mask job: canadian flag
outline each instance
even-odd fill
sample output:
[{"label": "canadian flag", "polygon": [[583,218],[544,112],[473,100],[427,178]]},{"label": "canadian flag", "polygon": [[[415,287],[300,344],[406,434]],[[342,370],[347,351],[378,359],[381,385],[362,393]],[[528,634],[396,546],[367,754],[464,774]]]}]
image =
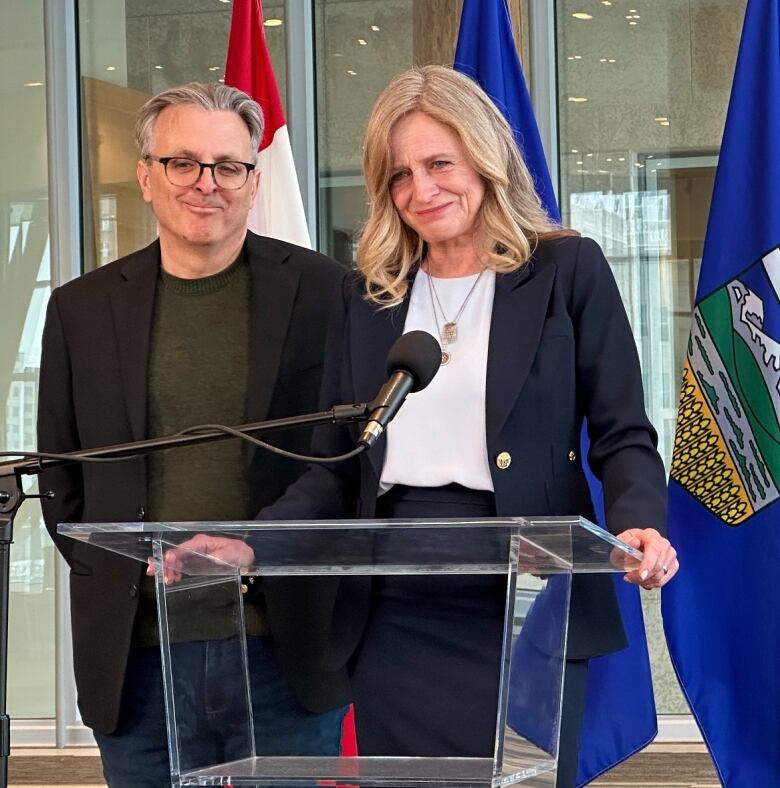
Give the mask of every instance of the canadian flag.
[{"label": "canadian flag", "polygon": [[233,6],[224,82],[249,94],[262,108],[264,119],[264,131],[259,150],[258,163],[260,178],[258,195],[248,221],[249,228],[254,232],[312,248],[295,169],[286,122],[264,32],[262,8],[260,0],[233,0]]}]

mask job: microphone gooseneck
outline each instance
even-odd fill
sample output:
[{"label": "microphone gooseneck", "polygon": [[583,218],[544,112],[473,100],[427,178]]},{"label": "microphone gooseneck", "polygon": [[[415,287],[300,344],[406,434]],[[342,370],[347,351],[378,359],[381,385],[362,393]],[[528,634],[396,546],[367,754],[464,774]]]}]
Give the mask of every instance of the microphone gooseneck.
[{"label": "microphone gooseneck", "polygon": [[395,416],[408,394],[422,390],[430,383],[441,365],[441,348],[437,340],[427,332],[416,330],[402,335],[393,345],[388,355],[387,368],[389,378],[371,405],[371,413],[358,441],[362,445],[369,449],[373,446],[384,431],[387,425]]}]

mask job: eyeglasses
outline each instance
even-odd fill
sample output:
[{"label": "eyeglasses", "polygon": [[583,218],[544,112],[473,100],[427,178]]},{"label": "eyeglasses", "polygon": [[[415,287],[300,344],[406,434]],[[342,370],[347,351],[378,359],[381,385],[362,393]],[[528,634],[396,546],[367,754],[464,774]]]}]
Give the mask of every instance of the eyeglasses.
[{"label": "eyeglasses", "polygon": [[255,164],[236,161],[221,161],[213,163],[206,163],[183,157],[160,157],[148,154],[145,159],[159,162],[164,168],[167,179],[172,185],[186,187],[195,185],[202,176],[204,169],[209,169],[217,187],[226,190],[236,190],[242,188],[248,180],[249,175],[255,168]]}]

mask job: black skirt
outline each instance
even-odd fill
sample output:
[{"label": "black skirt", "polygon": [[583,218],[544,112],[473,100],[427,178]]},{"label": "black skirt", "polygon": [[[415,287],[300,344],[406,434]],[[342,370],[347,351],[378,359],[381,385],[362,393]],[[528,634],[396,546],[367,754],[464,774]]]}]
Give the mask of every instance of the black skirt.
[{"label": "black skirt", "polygon": [[[358,748],[361,755],[493,757],[498,709],[499,671],[504,624],[506,593],[505,575],[458,575],[377,577],[375,581],[370,618],[354,664],[353,681]],[[469,490],[454,484],[435,489],[396,486],[377,501],[377,518],[478,517],[495,516],[495,501],[493,493]]]}]

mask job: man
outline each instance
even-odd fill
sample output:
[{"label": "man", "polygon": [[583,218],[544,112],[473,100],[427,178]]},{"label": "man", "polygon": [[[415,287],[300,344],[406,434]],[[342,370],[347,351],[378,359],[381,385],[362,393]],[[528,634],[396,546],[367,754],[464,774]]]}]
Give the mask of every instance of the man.
[{"label": "man", "polygon": [[[253,168],[263,125],[260,107],[244,93],[228,86],[193,83],[157,94],[141,109],[135,132],[141,155],[136,172],[144,200],[151,205],[159,225],[159,239],[149,246],[53,291],[43,338],[38,428],[41,451],[61,452],[166,435],[199,423],[241,424],[316,410],[330,294],[341,272],[336,263],[314,252],[247,232],[246,225],[261,175]],[[249,455],[242,441],[228,440],[112,463],[72,465],[46,472],[43,484],[57,495],[44,506],[45,523],[69,565],[75,671],[81,717],[94,731],[111,788],[159,788],[170,780],[153,580],[144,576],[144,565],[56,535],[57,523],[150,520],[243,520],[275,500],[304,467],[271,454]],[[343,668],[324,665],[313,621],[331,614],[325,597],[313,601],[302,583],[286,595],[273,586],[265,593],[247,584],[245,607],[258,753],[337,754],[347,690]],[[180,623],[179,639],[194,677],[225,640],[224,624],[230,603],[216,593],[194,592],[176,614]],[[275,443],[298,453],[308,451],[309,435],[298,430],[275,435]]]}]

